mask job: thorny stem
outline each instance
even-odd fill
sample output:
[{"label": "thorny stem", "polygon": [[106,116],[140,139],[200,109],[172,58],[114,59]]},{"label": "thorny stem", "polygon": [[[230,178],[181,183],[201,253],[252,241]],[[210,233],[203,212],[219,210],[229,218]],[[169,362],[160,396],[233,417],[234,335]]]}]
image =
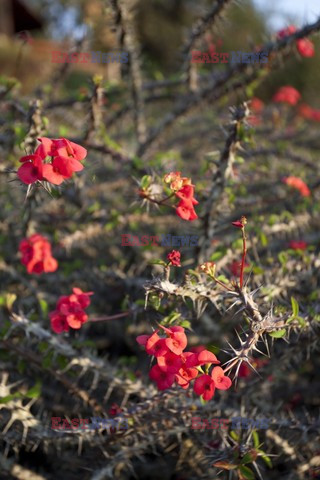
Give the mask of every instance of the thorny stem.
[{"label": "thorny stem", "polygon": [[243,226],[241,230],[242,232],[243,246],[242,257],[240,275],[240,289],[244,288],[243,287],[243,277],[245,261],[247,251],[246,244],[245,227]]},{"label": "thorny stem", "polygon": [[174,194],[169,195],[171,196],[165,197],[165,198],[161,200],[157,200],[150,197],[148,195],[144,195],[144,198],[155,204],[168,206],[172,208],[176,208],[174,206],[166,203],[164,203],[174,195]]}]

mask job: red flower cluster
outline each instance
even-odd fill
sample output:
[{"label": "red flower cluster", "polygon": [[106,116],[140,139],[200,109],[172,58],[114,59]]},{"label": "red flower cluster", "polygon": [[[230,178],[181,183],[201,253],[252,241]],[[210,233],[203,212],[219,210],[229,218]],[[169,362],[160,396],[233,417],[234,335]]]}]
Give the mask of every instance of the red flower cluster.
[{"label": "red flower cluster", "polygon": [[[44,137],[38,139],[41,143],[37,148],[33,154],[21,157],[20,162],[24,164],[19,168],[17,173],[20,180],[26,184],[31,184],[36,182],[45,180],[55,185],[60,185],[66,179],[70,178],[74,172],[81,171],[84,166],[79,162],[87,156],[87,150],[81,146],[64,138],[58,139],[51,139]],[[51,162],[44,162],[48,156],[51,157]]]},{"label": "red flower cluster", "polygon": [[20,241],[19,250],[22,255],[21,263],[27,267],[27,272],[31,274],[31,273],[40,274],[43,272],[47,273],[49,272],[53,272],[58,268],[58,263],[55,258],[52,257],[51,246],[49,242],[46,238],[39,234],[35,234]]},{"label": "red flower cluster", "polygon": [[286,103],[293,106],[297,104],[301,97],[301,95],[294,87],[288,86],[282,86],[276,93],[273,97],[273,101],[275,102],[282,103]]},{"label": "red flower cluster", "polygon": [[192,221],[198,218],[193,206],[199,203],[194,197],[194,185],[191,184],[191,179],[184,177],[180,178],[181,172],[172,172],[164,176],[164,181],[167,183],[171,183],[170,187],[175,193],[175,194],[180,200],[176,208],[176,212],[179,217],[183,219],[188,221]]},{"label": "red flower cluster", "polygon": [[[296,46],[298,51],[302,57],[313,57],[315,52],[314,45],[309,39],[299,39],[297,40],[296,41]],[[277,33],[277,37],[278,39],[282,39],[289,35],[290,35],[294,34],[297,30],[297,28],[293,25],[291,25],[286,28],[281,30]]]},{"label": "red flower cluster", "polygon": [[304,250],[306,249],[308,245],[307,242],[301,241],[290,241],[289,244],[289,248],[293,249],[294,250]]},{"label": "red flower cluster", "polygon": [[213,397],[215,389],[229,389],[232,383],[229,377],[224,376],[224,370],[220,367],[214,367],[211,374],[202,374],[201,365],[207,365],[206,372],[210,365],[216,365],[220,363],[214,354],[205,349],[198,352],[184,351],[187,345],[187,339],[183,327],[179,326],[175,326],[168,328],[158,325],[166,332],[167,337],[163,338],[158,335],[159,329],[155,331],[152,335],[140,335],[136,340],[140,345],[144,345],[146,353],[155,357],[158,363],[152,367],[149,374],[150,378],[156,382],[159,390],[164,390],[170,388],[175,382],[184,389],[189,388],[191,380],[195,380],[194,385],[194,392],[199,395],[205,400],[209,400]]},{"label": "red flower cluster", "polygon": [[303,180],[297,177],[293,176],[288,176],[290,177],[286,177],[282,180],[288,185],[291,186],[299,191],[301,195],[305,197],[309,197],[311,194],[310,190],[306,184]]},{"label": "red flower cluster", "polygon": [[55,310],[49,314],[51,322],[51,328],[56,333],[68,332],[69,328],[80,329],[83,323],[87,322],[88,316],[83,309],[87,308],[90,304],[90,300],[89,296],[93,294],[93,292],[84,292],[79,288],[73,288],[73,294],[67,296],[63,296],[59,299]]},{"label": "red flower cluster", "polygon": [[172,250],[167,256],[168,259],[171,264],[171,265],[176,266],[181,266],[181,262],[180,264],[181,259],[181,255],[179,251]]},{"label": "red flower cluster", "polygon": [[320,110],[316,109],[314,109],[308,105],[304,103],[303,103],[299,105],[298,110],[299,115],[306,119],[320,122]]}]

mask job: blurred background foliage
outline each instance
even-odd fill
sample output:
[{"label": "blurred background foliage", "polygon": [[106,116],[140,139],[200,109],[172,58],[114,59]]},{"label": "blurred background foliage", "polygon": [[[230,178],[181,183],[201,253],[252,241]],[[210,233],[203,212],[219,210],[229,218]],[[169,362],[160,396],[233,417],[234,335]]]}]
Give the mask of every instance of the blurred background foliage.
[{"label": "blurred background foliage", "polygon": [[[2,74],[17,77],[23,84],[23,94],[33,90],[35,76],[45,82],[49,79],[57,65],[51,62],[51,51],[56,50],[68,51],[76,40],[83,40],[82,50],[107,52],[117,48],[122,48],[113,25],[113,18],[109,2],[102,2],[98,0],[29,0],[26,6],[31,14],[40,23],[42,27],[29,30],[33,41],[22,49],[15,32],[4,35],[2,30],[0,37],[0,57]],[[180,72],[183,62],[182,51],[185,35],[192,25],[193,20],[206,12],[211,3],[209,0],[171,0],[167,3],[160,0],[137,0],[135,4],[138,39],[141,44],[142,66],[146,76],[150,78],[160,79],[169,76],[173,78]],[[228,52],[235,50],[252,51],[253,47],[267,42],[276,35],[268,26],[266,13],[257,8],[252,0],[246,0],[228,6],[228,15],[212,29],[209,34],[213,43],[222,42],[217,51]],[[255,93],[265,101],[269,100],[279,86],[289,84],[297,88],[301,93],[304,101],[311,103],[316,95],[320,80],[319,61],[320,41],[314,36],[316,55],[312,58],[303,58],[291,51],[292,58],[285,61],[282,69],[270,74]],[[110,72],[110,66],[101,64],[74,64],[68,73],[65,86],[69,94],[92,77],[92,73],[102,73],[109,81],[119,81],[119,75],[115,68]],[[218,64],[209,65],[200,66],[209,73],[226,67]],[[207,40],[202,40],[196,47],[207,52]],[[289,20],[283,27],[289,24]]]}]

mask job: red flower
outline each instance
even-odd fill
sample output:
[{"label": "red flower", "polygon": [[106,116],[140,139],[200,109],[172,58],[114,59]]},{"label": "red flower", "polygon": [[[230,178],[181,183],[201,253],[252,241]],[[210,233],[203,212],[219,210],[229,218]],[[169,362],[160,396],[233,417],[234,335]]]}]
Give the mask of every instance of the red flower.
[{"label": "red flower", "polygon": [[273,101],[275,102],[282,103],[287,103],[290,105],[296,105],[296,104],[299,100],[301,96],[301,95],[294,87],[288,86],[284,86],[279,89],[273,97]]},{"label": "red flower", "polygon": [[[232,274],[237,277],[240,275],[241,267],[241,262],[238,262],[235,260],[229,265],[229,269]],[[249,266],[249,264],[245,262],[244,267],[245,268]]]},{"label": "red flower", "polygon": [[51,327],[54,332],[59,334],[63,332],[68,332],[70,328],[69,327],[68,323],[65,316],[56,311],[53,312],[49,314],[51,323]]},{"label": "red flower", "polygon": [[246,217],[242,216],[240,220],[232,222],[232,225],[238,228],[244,228],[247,223],[247,221]]},{"label": "red flower", "polygon": [[199,203],[194,197],[194,186],[192,185],[186,185],[174,194],[182,200],[189,200],[191,201],[193,205],[197,205]]},{"label": "red flower", "polygon": [[158,356],[157,361],[158,365],[163,371],[173,373],[177,373],[178,371],[182,366],[182,361],[179,355],[177,355],[169,351],[163,356]]},{"label": "red flower", "polygon": [[51,327],[55,333],[61,333],[64,331],[69,331],[69,327],[76,329],[80,329],[83,323],[84,323],[88,320],[88,316],[83,309],[90,305],[90,301],[89,296],[93,294],[93,292],[82,292],[82,290],[78,288],[73,288],[73,294],[67,296],[63,296],[58,300],[56,308],[52,313],[51,311],[49,315],[51,322]]},{"label": "red flower", "polygon": [[22,255],[21,261],[23,265],[26,265],[28,273],[34,273],[39,274],[43,272],[47,273],[52,272],[56,270],[58,266],[58,262],[52,256],[51,250],[51,246],[48,240],[44,237],[39,234],[36,234],[24,239],[20,242],[19,249]]},{"label": "red flower", "polygon": [[253,97],[251,100],[250,105],[250,109],[255,113],[261,113],[264,108],[264,102],[258,98],[257,97]]},{"label": "red flower", "polygon": [[198,218],[193,206],[199,203],[194,197],[194,186],[190,183],[182,186],[175,194],[180,200],[176,210],[177,215],[181,218],[188,221],[192,221]]},{"label": "red flower", "polygon": [[145,346],[147,342],[150,337],[150,335],[139,335],[141,336],[136,337],[136,341],[141,345],[144,345]]},{"label": "red flower", "polygon": [[[308,39],[303,38],[301,39],[296,40],[296,45],[297,49],[301,56],[306,57],[310,57],[314,56],[314,46],[312,42]],[[290,26],[278,32],[277,37],[279,39],[285,38],[287,36],[293,34],[297,31],[297,29],[294,25],[290,25]]]},{"label": "red flower", "polygon": [[286,177],[282,180],[288,185],[291,186],[299,191],[302,196],[307,197],[311,195],[311,191],[303,180],[297,177],[293,176],[288,176],[290,177]]},{"label": "red flower", "polygon": [[308,244],[306,242],[302,241],[290,241],[289,246],[291,249],[296,250],[305,250],[307,248]]},{"label": "red flower", "polygon": [[178,373],[175,378],[176,382],[184,389],[188,388],[190,384],[190,381],[197,377],[198,373],[199,373],[197,369],[195,368],[188,368],[184,365],[183,367],[179,369]]},{"label": "red flower", "polygon": [[[23,156],[20,160],[23,164],[17,172],[20,179],[27,184],[31,184],[37,181],[46,180],[52,184],[59,185],[66,179],[71,177],[74,172],[80,171],[84,168],[80,161],[86,157],[87,151],[86,149],[66,139],[50,139],[46,137],[42,137],[38,139],[41,143],[36,149],[33,155]],[[52,157],[50,162],[45,161],[48,156]]]},{"label": "red flower", "polygon": [[198,217],[193,207],[193,205],[191,201],[189,201],[181,200],[178,205],[176,209],[176,212],[179,217],[183,219],[188,221],[192,221],[198,218]]},{"label": "red flower", "polygon": [[165,342],[165,339],[160,338],[156,331],[155,333],[150,336],[146,343],[145,349],[148,354],[157,357],[165,355],[168,351],[168,349]]},{"label": "red flower", "polygon": [[226,390],[230,388],[232,384],[232,382],[230,378],[224,375],[224,370],[220,367],[215,367],[212,371],[211,376],[214,382],[215,386],[219,389]]},{"label": "red flower", "polygon": [[308,39],[298,39],[296,42],[297,49],[301,56],[304,57],[310,57],[314,56],[315,51],[313,43]]},{"label": "red flower", "polygon": [[[187,338],[184,332],[180,331],[172,331],[170,334],[170,338],[166,338],[165,340],[165,344],[169,350],[177,355],[181,355],[181,354],[186,347],[187,345]],[[176,327],[172,327],[172,329]]]},{"label": "red flower", "polygon": [[26,184],[30,184],[43,180],[43,165],[41,157],[35,154],[31,155],[24,156],[19,160],[24,164],[18,169],[17,174],[21,181]]},{"label": "red flower", "polygon": [[154,365],[151,369],[149,373],[149,376],[151,379],[156,381],[158,389],[160,390],[164,390],[170,388],[174,382],[175,378],[175,374],[174,373],[166,372],[159,367],[158,365]]},{"label": "red flower", "polygon": [[202,396],[203,400],[207,401],[211,399],[213,397],[215,390],[215,383],[210,375],[204,374],[197,378],[196,379],[194,385],[194,391],[197,395]]},{"label": "red flower", "polygon": [[308,105],[304,103],[303,103],[299,105],[298,109],[298,113],[303,117],[307,119],[312,120],[313,118],[314,110]]},{"label": "red flower", "polygon": [[167,256],[168,259],[171,264],[171,265],[176,266],[181,266],[180,262],[181,256],[180,252],[178,251],[172,250]]},{"label": "red flower", "polygon": [[75,287],[74,289],[73,287],[73,295],[69,295],[71,296],[69,297],[71,301],[74,301],[79,303],[83,309],[87,308],[90,304],[90,300],[89,296],[93,295],[93,292],[84,292],[79,288]]},{"label": "red flower", "polygon": [[297,28],[293,25],[291,25],[286,28],[281,30],[278,32],[277,33],[277,37],[278,39],[282,39],[286,37],[287,36],[294,34],[297,30]]}]

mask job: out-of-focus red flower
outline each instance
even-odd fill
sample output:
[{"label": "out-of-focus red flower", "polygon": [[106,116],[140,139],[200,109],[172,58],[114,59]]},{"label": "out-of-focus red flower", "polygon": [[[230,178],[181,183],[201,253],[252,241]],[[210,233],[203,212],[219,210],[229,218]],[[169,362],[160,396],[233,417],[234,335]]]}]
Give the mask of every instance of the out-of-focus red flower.
[{"label": "out-of-focus red flower", "polygon": [[314,44],[308,39],[298,39],[296,42],[297,49],[301,56],[304,57],[310,57],[314,56],[315,52]]},{"label": "out-of-focus red flower", "polygon": [[232,225],[238,228],[244,228],[247,223],[247,221],[246,217],[242,216],[240,220],[232,222]]},{"label": "out-of-focus red flower", "polygon": [[32,273],[39,274],[43,272],[47,273],[53,272],[58,268],[58,264],[57,260],[52,257],[51,246],[49,242],[46,238],[39,234],[35,234],[31,236],[22,240],[19,246],[19,250],[22,255],[21,263],[27,267],[27,272]]},{"label": "out-of-focus red flower", "polygon": [[[315,48],[314,50],[314,45],[310,40],[306,38],[301,38],[303,39],[297,39],[296,42],[296,46],[298,51],[302,57],[310,57],[314,56]],[[277,33],[277,37],[278,39],[282,39],[289,35],[296,33],[297,29],[294,25],[291,25],[286,28],[281,30]]]},{"label": "out-of-focus red flower", "polygon": [[250,105],[250,109],[255,113],[260,113],[263,111],[264,107],[264,102],[260,99],[257,97],[253,97],[251,100]]},{"label": "out-of-focus red flower", "polygon": [[287,36],[294,34],[297,30],[297,28],[293,25],[291,25],[277,32],[277,37],[278,39],[282,39],[286,37]]},{"label": "out-of-focus red flower", "polygon": [[294,250],[304,250],[306,249],[308,245],[307,242],[301,241],[290,241],[289,243],[289,247]]},{"label": "out-of-focus red flower", "polygon": [[[229,266],[229,269],[233,276],[237,277],[240,275],[241,267],[241,262],[237,262],[235,259]],[[244,268],[245,268],[249,266],[250,265],[246,262],[245,261]]]},{"label": "out-of-focus red flower", "polygon": [[181,266],[180,259],[181,261],[181,255],[179,251],[173,250],[167,255],[167,257],[170,263],[174,266]]},{"label": "out-of-focus red flower", "polygon": [[206,349],[205,345],[201,345],[193,347],[190,348],[190,352],[195,353],[199,353]]},{"label": "out-of-focus red flower", "polygon": [[[239,369],[238,376],[241,378],[248,378],[252,376],[254,372],[250,367],[247,362],[242,362]],[[251,363],[253,367],[257,370],[268,364],[269,360],[270,359],[264,358],[258,358],[256,359],[252,359]]]},{"label": "out-of-focus red flower", "polygon": [[314,110],[308,105],[304,103],[303,103],[298,106],[298,113],[304,118],[311,120],[313,119],[313,114]]},{"label": "out-of-focus red flower", "polygon": [[82,290],[78,288],[73,288],[73,294],[67,296],[63,296],[58,300],[56,308],[52,313],[51,311],[49,315],[51,322],[51,328],[56,333],[61,333],[64,331],[69,331],[69,328],[80,329],[83,323],[85,323],[88,319],[88,315],[85,313],[83,305],[89,306],[90,302],[89,296],[91,296],[94,292],[82,292]]},{"label": "out-of-focus red flower", "polygon": [[202,396],[203,400],[207,401],[211,399],[213,397],[215,390],[215,383],[213,379],[210,375],[205,374],[200,376],[195,380],[194,385],[194,391],[197,395]]},{"label": "out-of-focus red flower", "polygon": [[121,413],[123,410],[117,403],[113,403],[108,411],[108,414],[111,416],[115,416]]},{"label": "out-of-focus red flower", "polygon": [[284,183],[298,190],[302,196],[307,197],[311,196],[311,191],[303,180],[297,177],[293,176],[288,176],[290,177],[285,177],[283,180]]},{"label": "out-of-focus red flower", "polygon": [[273,97],[273,101],[279,103],[286,103],[290,105],[296,105],[299,100],[300,100],[301,96],[301,95],[294,87],[288,86],[282,86],[276,93]]}]

